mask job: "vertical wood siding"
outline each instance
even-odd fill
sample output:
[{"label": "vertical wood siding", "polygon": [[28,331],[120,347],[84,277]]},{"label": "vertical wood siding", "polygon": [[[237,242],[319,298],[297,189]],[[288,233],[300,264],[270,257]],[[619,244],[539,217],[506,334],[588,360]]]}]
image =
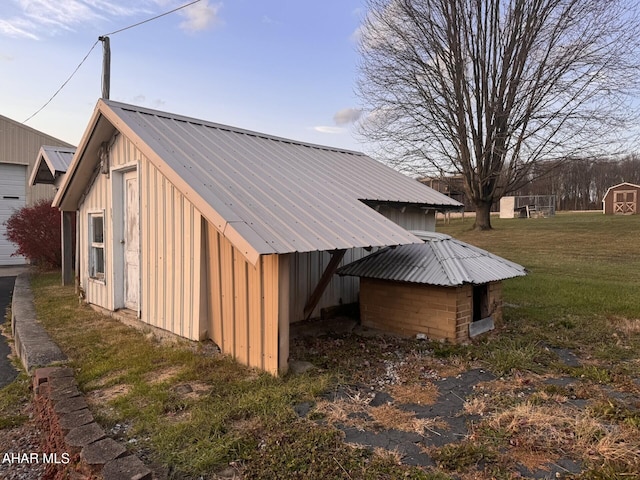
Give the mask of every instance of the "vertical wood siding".
[{"label": "vertical wood siding", "polygon": [[[109,310],[114,310],[110,280],[112,273],[112,266],[111,262],[113,247],[112,236],[112,226],[109,220],[111,216],[111,200],[109,179],[104,175],[98,174],[80,205],[78,215],[78,239],[79,253],[80,285],[84,290],[86,301]],[[104,242],[105,278],[104,282],[89,278],[89,214],[104,212]]]},{"label": "vertical wood siding", "polygon": [[[200,288],[202,262],[201,253],[201,215],[195,208],[141,153],[135,146],[121,135],[114,138],[109,155],[110,167],[135,166],[139,169],[141,248],[140,278],[141,284],[141,320],[149,324],[193,340],[199,340],[203,337],[205,328],[201,307]],[[113,284],[114,252],[113,223],[114,218],[111,178],[99,173],[89,189],[79,209],[79,242],[81,282],[87,301],[110,310],[119,308],[114,299],[114,288],[120,287]],[[102,210],[105,214],[104,230],[105,240],[105,282],[101,283],[88,278],[88,214]]]},{"label": "vertical wood siding", "polygon": [[141,237],[140,241],[141,255],[141,319],[147,323],[193,340],[201,340],[204,335],[205,326],[202,321],[200,289],[202,263],[201,236],[201,216],[197,209],[144,157],[141,163],[140,185],[141,197]]},{"label": "vertical wood siding", "polygon": [[408,230],[435,231],[435,222],[436,224],[435,210],[425,210],[415,207],[408,206],[402,211],[401,209],[385,206],[380,206],[379,213],[400,226]]},{"label": "vertical wood siding", "polygon": [[243,364],[263,369],[273,374],[278,374],[278,255],[262,255],[255,266],[247,262],[239,251],[211,225],[207,223],[207,249],[209,326],[208,335],[220,348],[223,353],[231,355]]},{"label": "vertical wood siding", "polygon": [[[307,301],[313,292],[331,258],[331,252],[322,252],[291,253],[290,272],[290,278],[291,294],[289,298],[290,306],[290,322],[296,322],[304,319],[304,308]],[[319,317],[322,308],[351,303],[358,301],[359,283],[360,278],[348,276],[342,277],[334,275],[310,317],[314,318]],[[371,253],[361,248],[347,250],[340,265],[346,265]]]}]

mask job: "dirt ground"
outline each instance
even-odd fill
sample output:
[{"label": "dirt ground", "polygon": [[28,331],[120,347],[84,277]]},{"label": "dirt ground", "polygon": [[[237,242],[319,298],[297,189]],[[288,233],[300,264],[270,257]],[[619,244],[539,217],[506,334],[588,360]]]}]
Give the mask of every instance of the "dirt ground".
[{"label": "dirt ground", "polygon": [[[319,368],[342,372],[343,380],[337,388],[316,404],[305,404],[295,407],[299,415],[341,429],[347,443],[393,452],[401,463],[426,467],[439,467],[464,473],[459,478],[491,478],[497,464],[513,478],[570,478],[587,470],[585,459],[597,461],[608,456],[604,442],[580,439],[582,424],[588,421],[594,438],[614,429],[614,424],[598,424],[585,413],[604,404],[626,405],[636,411],[640,404],[632,386],[628,392],[608,385],[595,384],[589,379],[559,374],[538,375],[528,372],[515,372],[507,378],[498,378],[485,368],[483,361],[451,356],[439,359],[425,342],[376,335],[356,327],[352,332],[347,331],[306,335],[302,332],[293,338],[291,356]],[[581,365],[579,358],[568,349],[548,348],[548,354],[561,365],[577,368]],[[610,441],[622,447],[615,455],[632,462],[640,453],[638,445],[619,439]],[[455,451],[454,460],[446,456]]]}]

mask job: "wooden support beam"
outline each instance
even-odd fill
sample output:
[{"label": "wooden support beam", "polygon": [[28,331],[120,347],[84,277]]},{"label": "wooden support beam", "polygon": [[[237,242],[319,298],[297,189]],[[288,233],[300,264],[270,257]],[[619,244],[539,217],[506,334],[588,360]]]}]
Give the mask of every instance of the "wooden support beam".
[{"label": "wooden support beam", "polygon": [[71,285],[74,281],[73,256],[72,241],[73,243],[72,234],[72,230],[73,212],[61,211],[62,260],[62,285]]},{"label": "wooden support beam", "polygon": [[304,319],[308,320],[320,300],[321,297],[329,283],[333,275],[337,269],[345,254],[346,249],[340,249],[338,250],[334,250],[331,254],[331,258],[320,279],[312,294],[310,296],[304,308]]}]

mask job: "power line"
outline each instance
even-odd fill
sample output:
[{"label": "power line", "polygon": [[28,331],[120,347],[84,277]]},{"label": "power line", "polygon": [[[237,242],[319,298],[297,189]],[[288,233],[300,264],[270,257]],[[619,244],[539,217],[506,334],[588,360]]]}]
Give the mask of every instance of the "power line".
[{"label": "power line", "polygon": [[68,83],[87,59],[97,44],[98,44],[99,40],[96,40],[88,52],[73,72],[63,83],[47,102],[34,113],[21,123],[26,123],[40,112],[51,103],[51,102]]},{"label": "power line", "polygon": [[102,36],[108,36],[116,34],[124,31],[141,25],[155,20],[168,15],[185,8],[190,6],[201,1],[202,0],[195,0],[191,2],[156,16],[129,26],[104,35]]},{"label": "power line", "polygon": [[200,2],[202,0],[196,0],[153,17],[131,25],[106,34],[99,36],[99,38],[91,47],[88,52],[72,73],[63,83],[47,102],[34,113],[21,123],[26,123],[34,117],[50,104],[53,100],[75,75],[80,68],[85,62],[98,43],[106,36],[114,35],[119,33],[158,19],[195,4]]}]

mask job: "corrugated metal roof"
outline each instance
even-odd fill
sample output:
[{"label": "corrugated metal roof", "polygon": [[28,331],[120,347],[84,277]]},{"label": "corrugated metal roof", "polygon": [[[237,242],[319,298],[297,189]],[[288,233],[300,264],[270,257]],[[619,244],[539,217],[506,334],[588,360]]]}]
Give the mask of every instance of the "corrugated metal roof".
[{"label": "corrugated metal roof", "polygon": [[29,180],[29,185],[44,184],[52,184],[57,176],[65,173],[69,167],[76,150],[74,147],[42,146],[39,151],[37,159]]},{"label": "corrugated metal roof", "polygon": [[464,284],[481,284],[526,275],[524,267],[481,249],[443,234],[432,232],[412,232],[425,242],[424,243],[385,248],[359,260],[338,269],[337,274],[379,279],[444,286],[456,286]]},{"label": "corrugated metal roof", "polygon": [[42,146],[40,152],[52,172],[57,173],[65,173],[67,170],[75,153],[76,149],[72,147],[70,148],[51,146]]},{"label": "corrugated metal roof", "polygon": [[112,124],[134,142],[151,161],[190,198],[206,217],[211,209],[209,220],[226,235],[243,239],[259,254],[317,251],[357,247],[395,245],[418,242],[416,237],[364,204],[361,200],[422,205],[426,208],[459,208],[460,203],[384,165],[361,153],[302,143],[218,124],[101,99],[97,108]]}]

